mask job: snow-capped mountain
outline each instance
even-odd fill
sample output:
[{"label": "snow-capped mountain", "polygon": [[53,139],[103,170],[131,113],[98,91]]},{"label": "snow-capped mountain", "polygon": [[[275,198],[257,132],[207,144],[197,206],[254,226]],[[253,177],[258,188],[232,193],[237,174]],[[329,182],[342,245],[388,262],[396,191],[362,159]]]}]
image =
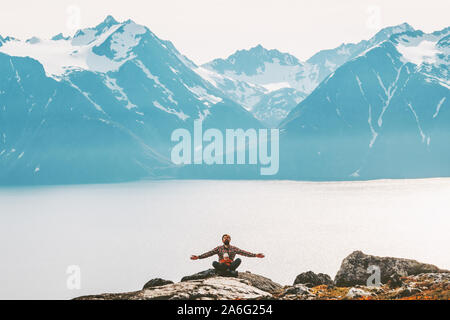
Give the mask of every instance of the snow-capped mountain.
[{"label": "snow-capped mountain", "polygon": [[403,24],[396,26],[384,28],[378,32],[369,40],[363,40],[358,43],[343,44],[336,48],[328,50],[323,50],[314,55],[309,59],[307,60],[306,64],[309,65],[313,73],[312,78],[316,79],[316,86],[338,68],[348,61],[356,57],[365,51],[389,39],[392,35],[415,30],[407,23],[403,23]]},{"label": "snow-capped mountain", "polygon": [[182,127],[192,128],[193,120],[202,119],[205,127],[224,128],[258,128],[262,125],[248,112],[221,92],[197,73],[198,66],[179,53],[171,43],[160,39],[148,29],[129,20],[121,23],[110,17],[94,28],[81,29],[72,37],[64,37],[60,34],[49,40],[34,38],[24,41],[11,38],[1,38],[0,61],[0,183],[67,183],[121,181],[173,174],[169,159],[171,143],[170,136],[174,129]]},{"label": "snow-capped mountain", "polygon": [[223,75],[203,67],[196,67],[194,71],[229,98],[243,106],[246,110],[251,111],[254,105],[258,103],[263,95],[269,91],[269,90],[259,85],[236,79]]},{"label": "snow-capped mountain", "polygon": [[450,175],[450,150],[448,143],[450,136],[450,108],[449,49],[450,28],[428,34],[416,30],[393,35],[387,40],[365,51],[336,70],[310,95],[293,110],[280,126],[283,131],[280,169],[283,176],[293,179],[360,179],[434,177]]},{"label": "snow-capped mountain", "polygon": [[281,88],[292,87],[300,90],[301,88],[295,76],[303,70],[303,65],[297,58],[287,53],[282,53],[277,50],[268,50],[259,45],[249,50],[241,50],[236,52],[225,60],[221,59],[217,59],[202,66],[208,69],[213,70],[221,74],[237,80],[248,82],[261,86],[270,91],[273,91]]},{"label": "snow-capped mountain", "polygon": [[269,127],[276,128],[282,120],[286,118],[290,111],[302,101],[308,95],[292,88],[283,88],[278,90],[267,93],[262,96],[257,104],[252,107],[251,111],[255,117],[263,122]]},{"label": "snow-capped mountain", "polygon": [[[415,30],[409,25],[405,23],[397,26],[384,28],[369,40],[364,40],[355,44],[345,44],[333,49],[320,51],[308,60],[304,62],[287,53],[283,53],[277,50],[268,50],[259,45],[249,50],[242,50],[238,51],[226,59],[216,59],[202,66],[203,68],[215,73],[220,77],[240,82],[238,87],[228,84],[224,85],[219,82],[216,86],[232,99],[243,105],[254,114],[257,119],[272,127],[278,125],[294,107],[313,91],[322,81],[339,67],[368,49],[388,39],[393,34]],[[240,89],[245,87],[250,89]]]},{"label": "snow-capped mountain", "polygon": [[283,53],[277,50],[268,50],[259,45],[249,50],[242,50],[238,51],[226,59],[217,59],[202,66],[202,69],[206,70],[230,81],[236,81],[239,85],[232,85],[223,81],[218,82],[216,86],[228,96],[238,102],[253,113],[255,117],[270,127],[276,127],[292,108],[296,106],[308,92],[313,91],[307,79],[301,78],[305,67],[297,58],[287,53]]},{"label": "snow-capped mountain", "polygon": [[172,145],[171,134],[177,128],[192,128],[194,120],[202,119],[204,128],[262,128],[261,121],[272,128],[281,121],[280,153],[280,175],[276,178],[326,180],[450,176],[450,151],[448,144],[450,133],[449,28],[429,34],[414,30],[406,24],[382,30],[369,40],[320,52],[304,63],[291,55],[259,47],[238,52],[226,60],[218,60],[203,66],[198,66],[184,56],[168,41],[161,40],[147,28],[128,20],[120,23],[109,17],[96,27],[80,30],[72,38],[58,34],[49,40],[34,38],[23,40],[0,36],[0,184],[98,183],[169,177],[188,178],[258,178],[257,168],[250,166],[192,166],[186,169],[173,166],[169,158]]}]

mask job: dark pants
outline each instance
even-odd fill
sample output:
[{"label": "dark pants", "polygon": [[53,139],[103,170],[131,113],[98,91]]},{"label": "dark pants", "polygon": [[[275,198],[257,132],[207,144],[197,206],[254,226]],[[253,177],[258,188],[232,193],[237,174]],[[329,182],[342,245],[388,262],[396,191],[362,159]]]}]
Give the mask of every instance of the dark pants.
[{"label": "dark pants", "polygon": [[239,258],[235,260],[229,266],[226,264],[215,261],[213,262],[213,266],[216,270],[221,271],[235,271],[240,265],[242,261]]}]

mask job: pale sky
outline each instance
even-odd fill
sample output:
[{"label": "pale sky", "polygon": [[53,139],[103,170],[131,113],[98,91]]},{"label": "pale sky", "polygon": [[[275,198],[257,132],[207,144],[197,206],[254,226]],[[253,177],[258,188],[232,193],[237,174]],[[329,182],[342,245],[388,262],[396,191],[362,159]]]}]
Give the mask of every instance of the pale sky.
[{"label": "pale sky", "polygon": [[1,4],[0,19],[0,35],[27,39],[33,36],[48,38],[61,32],[66,35],[74,33],[75,29],[95,26],[110,14],[120,21],[131,19],[146,26],[160,38],[172,41],[179,50],[195,62],[200,64],[219,57],[226,57],[239,49],[247,49],[261,43],[265,47],[291,53],[303,61],[321,49],[334,48],[344,42],[357,42],[371,37],[380,28],[407,22],[417,29],[430,32],[449,26],[450,1],[446,0],[297,0],[104,0],[15,0]]}]

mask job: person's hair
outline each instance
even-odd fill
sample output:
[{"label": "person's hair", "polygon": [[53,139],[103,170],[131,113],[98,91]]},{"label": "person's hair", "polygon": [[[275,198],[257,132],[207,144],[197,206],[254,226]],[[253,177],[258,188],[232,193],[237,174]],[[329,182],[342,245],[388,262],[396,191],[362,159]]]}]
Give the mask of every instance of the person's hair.
[{"label": "person's hair", "polygon": [[222,239],[227,236],[230,237],[232,237],[230,235],[226,234],[225,233],[222,237]]}]

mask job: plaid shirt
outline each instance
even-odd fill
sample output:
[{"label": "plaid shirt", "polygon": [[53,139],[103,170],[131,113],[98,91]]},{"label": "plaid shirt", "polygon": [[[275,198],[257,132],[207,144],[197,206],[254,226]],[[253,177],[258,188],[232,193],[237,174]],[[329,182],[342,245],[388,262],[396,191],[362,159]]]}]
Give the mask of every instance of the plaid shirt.
[{"label": "plaid shirt", "polygon": [[236,255],[240,255],[248,257],[256,257],[256,254],[255,254],[245,251],[233,246],[228,246],[228,248],[223,245],[223,246],[216,247],[216,248],[199,256],[199,259],[204,259],[212,256],[217,254],[219,257],[219,261],[222,261],[224,258],[224,254],[228,254],[229,259],[233,261]]}]

